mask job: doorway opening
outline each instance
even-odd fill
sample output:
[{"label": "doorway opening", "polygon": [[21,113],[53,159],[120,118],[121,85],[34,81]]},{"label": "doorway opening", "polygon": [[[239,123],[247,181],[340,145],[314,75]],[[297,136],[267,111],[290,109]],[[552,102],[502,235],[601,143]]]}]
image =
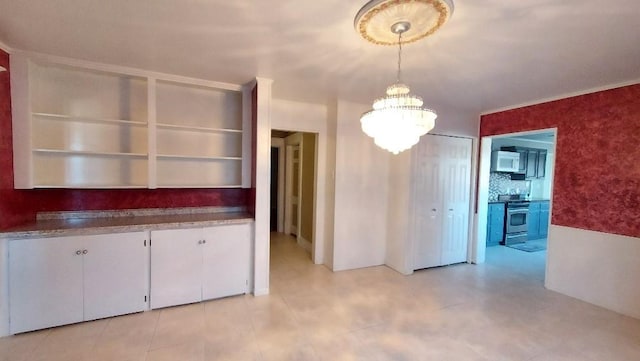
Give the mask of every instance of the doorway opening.
[{"label": "doorway opening", "polygon": [[[292,240],[311,256],[314,240],[316,192],[317,137],[315,133],[285,131],[281,130],[272,130],[271,165],[271,231],[278,233],[277,238],[280,242]],[[272,243],[276,235],[272,233]]]},{"label": "doorway opening", "polygon": [[545,129],[536,131],[510,134],[482,138],[480,174],[478,192],[478,231],[476,246],[476,263],[485,262],[525,277],[544,283],[546,271],[547,237],[550,222],[557,129]]}]

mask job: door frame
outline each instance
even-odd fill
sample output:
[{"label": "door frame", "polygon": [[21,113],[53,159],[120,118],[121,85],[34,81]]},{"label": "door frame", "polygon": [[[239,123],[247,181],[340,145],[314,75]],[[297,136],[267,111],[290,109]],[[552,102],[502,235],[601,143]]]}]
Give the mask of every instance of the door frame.
[{"label": "door frame", "polygon": [[[471,262],[477,264],[485,262],[486,254],[486,238],[488,209],[489,189],[489,183],[492,143],[493,139],[505,138],[517,136],[536,134],[548,132],[554,133],[554,142],[552,148],[553,157],[547,159],[547,162],[551,161],[551,176],[554,172],[557,142],[557,128],[546,128],[529,131],[519,132],[489,136],[482,137],[480,142],[478,180],[476,226],[474,232],[475,236],[472,243],[472,253]],[[548,221],[550,225],[553,205],[553,180],[550,185],[550,215]],[[549,266],[547,261],[545,272],[545,279]],[[550,255],[547,254],[547,260]]]},{"label": "door frame", "polygon": [[315,157],[314,168],[314,196],[313,219],[313,237],[311,251],[311,257],[314,264],[321,264],[325,263],[325,247],[327,247],[325,236],[325,215],[326,211],[325,207],[326,201],[326,173],[327,133],[326,124],[317,122],[305,122],[297,118],[293,119],[273,119],[271,126],[271,130],[280,130],[294,132],[311,133],[315,134],[316,138],[314,153]]}]

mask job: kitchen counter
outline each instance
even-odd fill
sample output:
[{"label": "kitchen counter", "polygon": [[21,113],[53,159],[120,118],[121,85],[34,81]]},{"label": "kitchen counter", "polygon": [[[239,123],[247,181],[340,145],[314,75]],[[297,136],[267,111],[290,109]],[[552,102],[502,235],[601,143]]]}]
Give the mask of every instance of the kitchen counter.
[{"label": "kitchen counter", "polygon": [[[529,199],[525,199],[522,201],[539,202],[550,201],[550,199],[542,198],[531,198]],[[513,200],[502,200],[504,201],[497,200],[493,200],[495,201],[491,201],[487,202],[490,204],[497,203],[506,203],[510,201],[515,201]]]},{"label": "kitchen counter", "polygon": [[131,210],[120,210],[73,212],[55,212],[38,214],[38,219],[30,223],[0,231],[0,238],[9,238],[14,239],[23,238],[46,237],[131,232],[146,230],[205,227],[226,224],[248,223],[254,221],[253,217],[242,207],[203,207],[201,208],[147,209]]}]

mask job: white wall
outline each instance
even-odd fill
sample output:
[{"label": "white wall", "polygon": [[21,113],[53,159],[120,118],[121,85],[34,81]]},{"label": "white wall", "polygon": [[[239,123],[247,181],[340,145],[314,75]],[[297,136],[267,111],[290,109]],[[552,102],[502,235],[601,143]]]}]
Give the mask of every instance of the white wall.
[{"label": "white wall", "polygon": [[312,254],[313,261],[318,264],[325,263],[325,244],[333,242],[331,238],[326,236],[325,220],[334,215],[326,208],[327,176],[330,172],[327,171],[327,106],[323,105],[276,99],[272,99],[271,129],[285,130],[314,133],[318,134],[316,154],[317,156],[315,172],[316,176],[314,226],[314,240]]},{"label": "white wall", "polygon": [[9,279],[8,272],[9,268],[8,263],[8,241],[4,239],[0,238],[0,310],[0,337],[5,336],[9,334]]},{"label": "white wall", "polygon": [[336,143],[337,121],[337,101],[332,101],[327,106],[327,152],[326,161],[327,172],[325,176],[326,182],[326,191],[325,196],[326,206],[325,233],[326,238],[324,256],[325,254],[325,263],[330,269],[334,269],[334,250],[333,243],[334,235],[335,199],[335,180],[336,158]]},{"label": "white wall", "polygon": [[[438,115],[434,129],[429,133],[435,134],[470,137],[478,137],[479,127],[479,118],[477,113],[474,113],[452,107],[438,106],[433,105]],[[425,105],[430,106],[428,103],[428,99],[425,99]],[[451,98],[453,102],[455,99]]]},{"label": "white wall", "polygon": [[385,264],[397,271],[404,274],[409,274],[413,272],[413,261],[411,258],[411,234],[413,223],[411,205],[410,199],[412,194],[411,170],[412,168],[412,150],[408,150],[397,155],[390,155],[391,159],[389,167],[389,178],[387,238]]},{"label": "white wall", "polygon": [[344,101],[338,101],[337,110],[336,139],[335,198],[334,229],[334,270],[343,270],[384,264],[385,258],[388,191],[389,153],[376,146],[371,139],[362,132],[359,119],[361,114],[368,110],[368,106]]},{"label": "white wall", "polygon": [[551,225],[549,231],[546,279],[545,284],[547,288],[614,311],[640,319],[640,287],[638,287],[638,275],[640,275],[640,238],[631,237],[567,227]]}]

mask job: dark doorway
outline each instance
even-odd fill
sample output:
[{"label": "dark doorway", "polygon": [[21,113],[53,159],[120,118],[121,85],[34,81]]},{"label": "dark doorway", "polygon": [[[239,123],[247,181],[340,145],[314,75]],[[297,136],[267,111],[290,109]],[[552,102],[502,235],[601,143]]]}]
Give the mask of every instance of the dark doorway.
[{"label": "dark doorway", "polygon": [[279,156],[279,149],[276,147],[271,147],[271,172],[270,195],[270,231],[275,232],[277,231],[278,211],[277,213],[278,199],[278,172],[279,166],[278,162]]}]

